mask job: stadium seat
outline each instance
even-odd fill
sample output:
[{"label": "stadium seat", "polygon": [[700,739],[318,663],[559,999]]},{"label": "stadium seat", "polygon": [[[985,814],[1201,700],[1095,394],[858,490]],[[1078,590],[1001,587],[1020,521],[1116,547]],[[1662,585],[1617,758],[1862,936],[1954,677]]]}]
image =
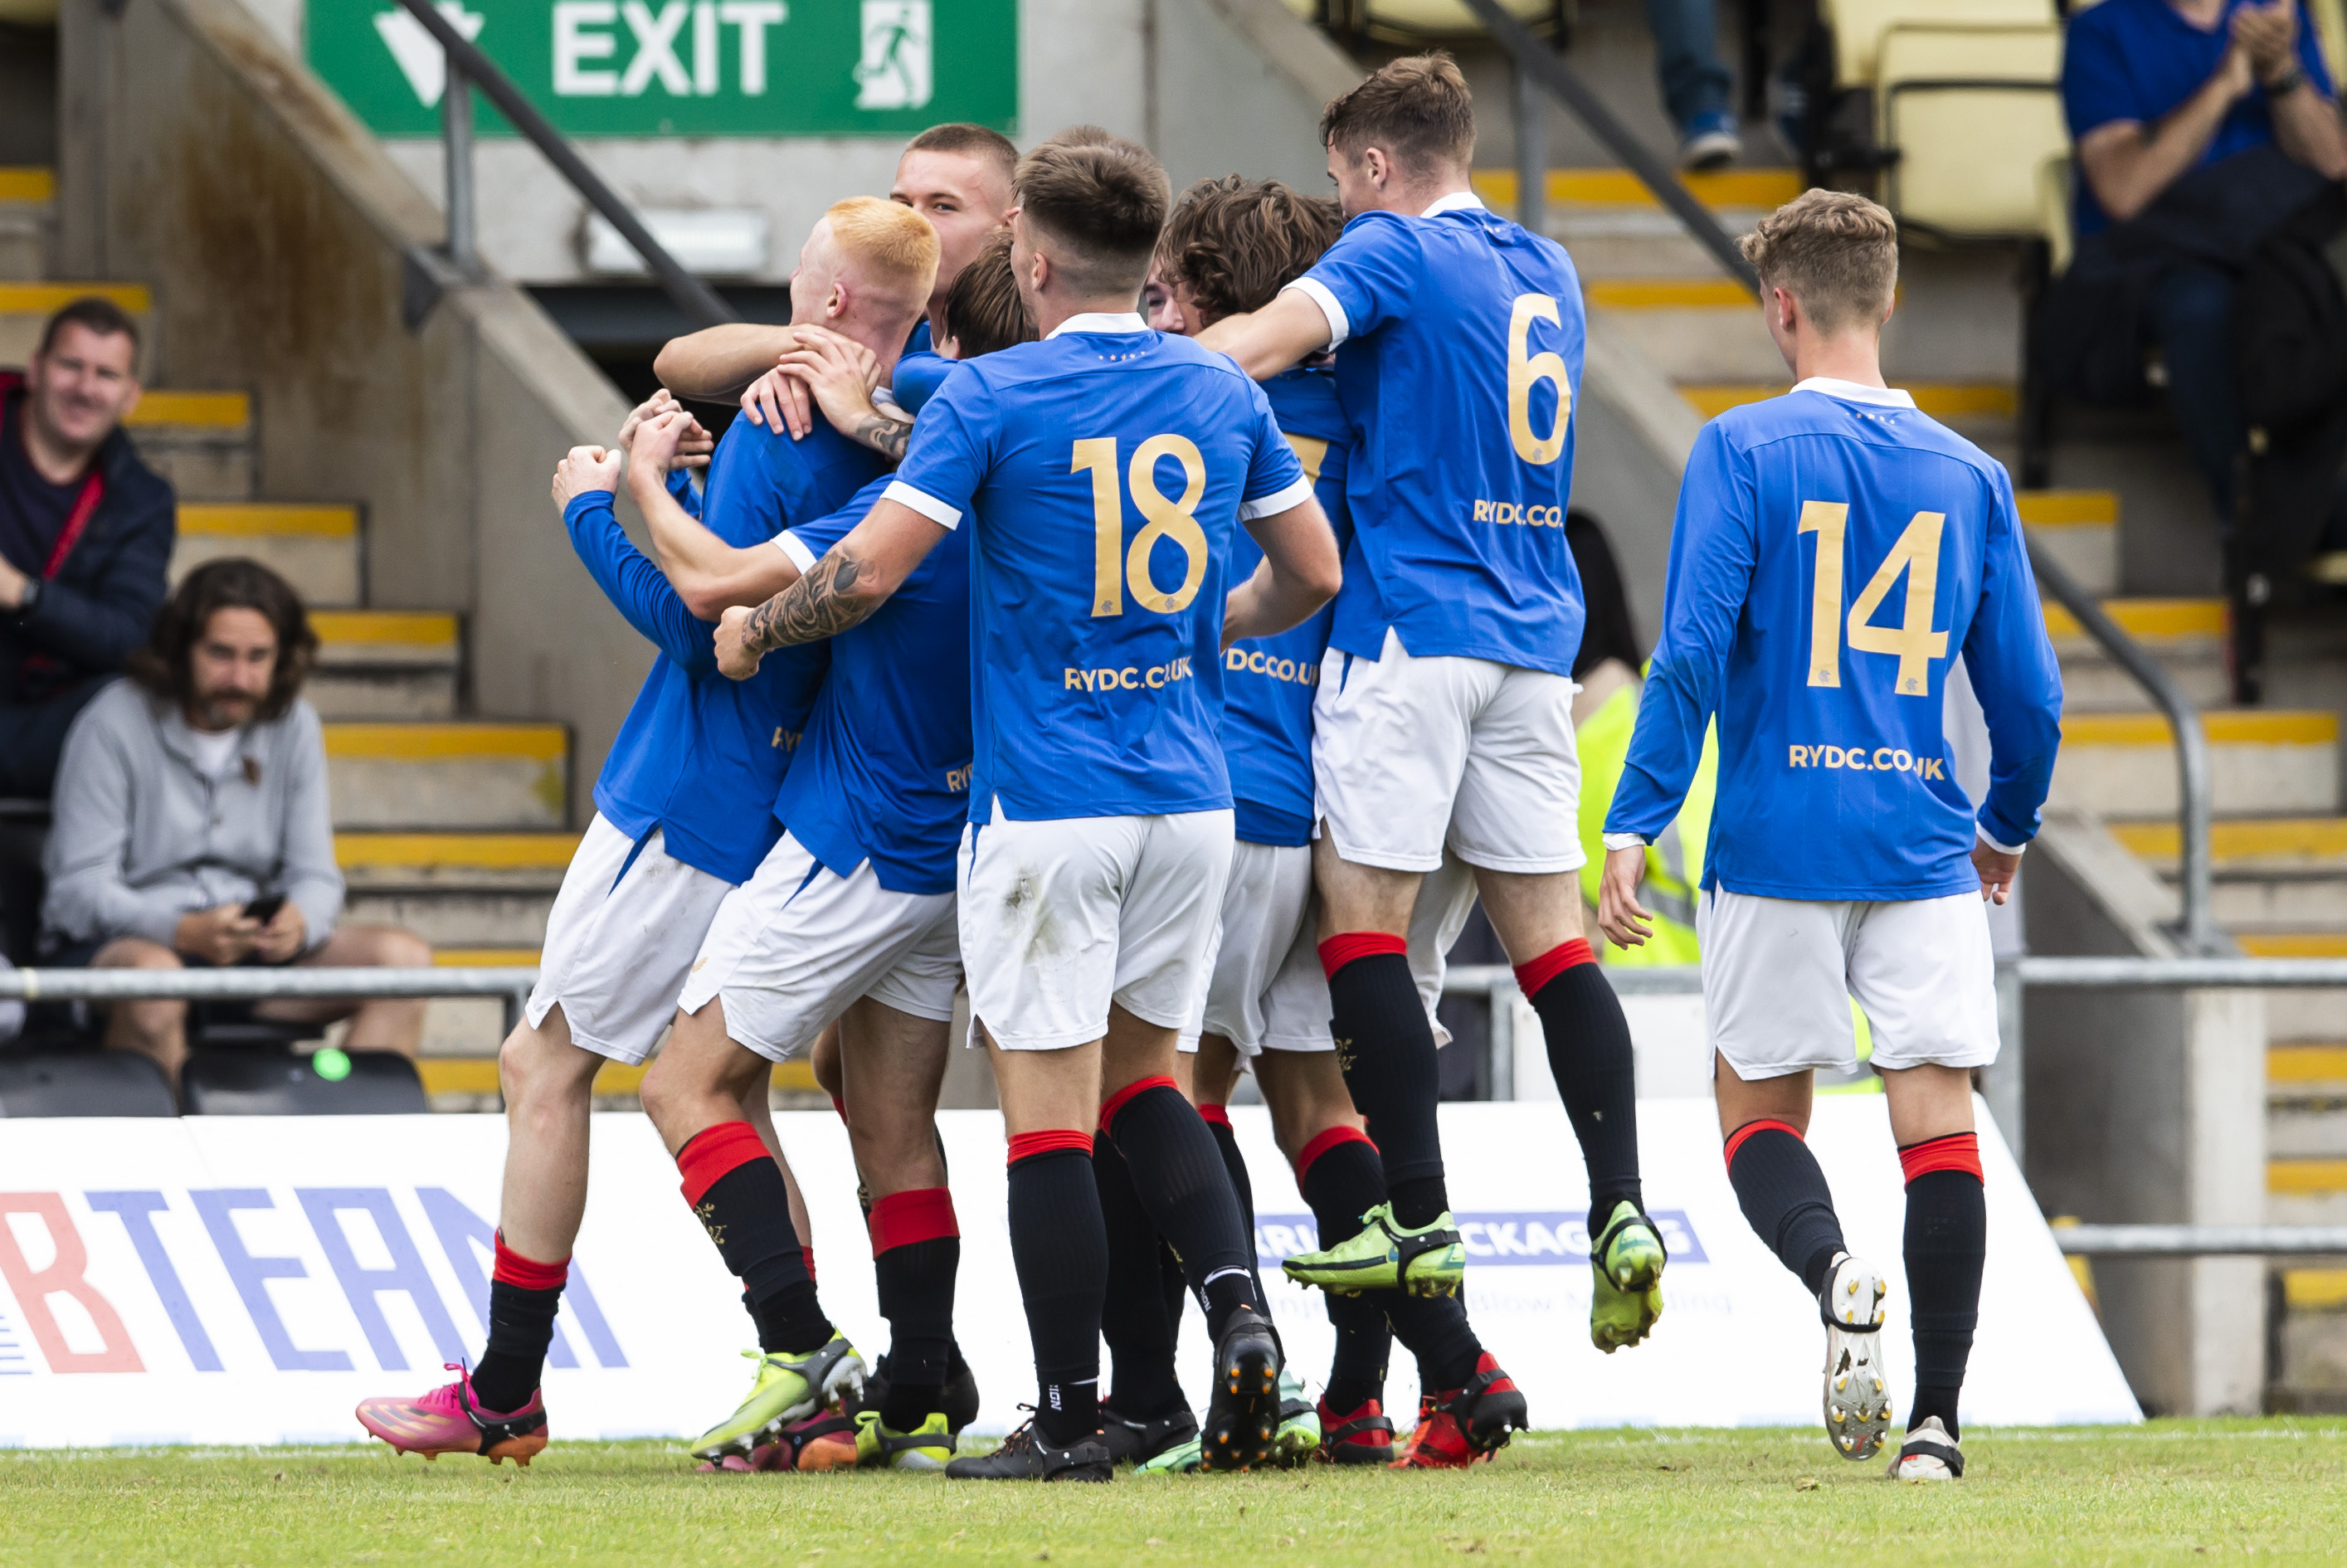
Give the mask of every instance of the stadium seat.
[{"label": "stadium seat", "polygon": [[2008,241],[2041,234],[2040,172],[2049,158],[2062,157],[2068,148],[2059,94],[2062,33],[2054,24],[1988,26],[1935,24],[1892,26],[1881,35],[1875,60],[1876,145],[1891,157],[1883,177],[1883,200],[1901,222],[1951,239]]},{"label": "stadium seat", "polygon": [[0,1053],[0,1118],[54,1117],[172,1117],[179,1112],[161,1069],[147,1057],[119,1051],[28,1052]]},{"label": "stadium seat", "polygon": [[1833,36],[1833,86],[1843,90],[1877,87],[1881,47],[1886,35],[1894,28],[2053,26],[2057,19],[2054,0],[1819,0],[1819,19]]},{"label": "stadium seat", "polygon": [[413,1063],[399,1055],[379,1051],[357,1051],[348,1055],[349,1072],[338,1081],[320,1075],[313,1059],[269,1050],[200,1050],[191,1055],[182,1073],[182,1106],[187,1114],[250,1115],[299,1115],[425,1113],[428,1109],[422,1081]]}]

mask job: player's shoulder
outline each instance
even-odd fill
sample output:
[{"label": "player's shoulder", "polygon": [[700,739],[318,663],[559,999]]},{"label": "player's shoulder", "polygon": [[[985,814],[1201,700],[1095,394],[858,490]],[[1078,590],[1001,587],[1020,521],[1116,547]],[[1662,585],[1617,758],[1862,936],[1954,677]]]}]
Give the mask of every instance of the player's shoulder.
[{"label": "player's shoulder", "polygon": [[1796,391],[1726,410],[1706,427],[1733,451],[1747,456],[1776,443],[1818,437],[1848,440],[1888,456],[1937,460],[1966,471],[1991,492],[2010,488],[2004,466],[1976,445],[1910,404],[1867,402],[1816,391]]},{"label": "player's shoulder", "polygon": [[1332,370],[1298,365],[1260,384],[1276,422],[1284,432],[1330,440],[1348,439],[1351,430],[1343,412]]}]

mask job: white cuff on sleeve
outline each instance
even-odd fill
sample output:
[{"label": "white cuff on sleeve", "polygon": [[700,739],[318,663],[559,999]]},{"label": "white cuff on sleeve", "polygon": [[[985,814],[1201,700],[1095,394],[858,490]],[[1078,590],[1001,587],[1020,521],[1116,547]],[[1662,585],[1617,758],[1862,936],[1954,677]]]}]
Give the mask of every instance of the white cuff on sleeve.
[{"label": "white cuff on sleeve", "polygon": [[1976,834],[1980,842],[2003,854],[2018,856],[2024,853],[2027,847],[2026,844],[2009,845],[1998,842],[1990,835],[1976,822]]},{"label": "white cuff on sleeve", "polygon": [[1602,835],[1603,847],[1610,852],[1624,849],[1645,846],[1649,841],[1643,835],[1633,833],[1608,833]]},{"label": "white cuff on sleeve", "polygon": [[785,530],[774,537],[771,543],[787,558],[802,574],[812,570],[817,559],[808,546],[789,530]]},{"label": "white cuff on sleeve", "polygon": [[882,498],[895,501],[918,513],[941,527],[950,529],[956,528],[963,515],[960,510],[931,497],[902,481],[893,481],[885,490]]},{"label": "white cuff on sleeve", "polygon": [[1327,321],[1331,334],[1327,348],[1333,350],[1344,342],[1350,334],[1347,313],[1331,291],[1317,280],[1305,276],[1287,283],[1281,292],[1296,291],[1305,294],[1319,306]]},{"label": "white cuff on sleeve", "polygon": [[1242,503],[1238,516],[1243,522],[1276,515],[1300,505],[1313,497],[1314,489],[1311,478],[1306,476],[1273,494]]}]

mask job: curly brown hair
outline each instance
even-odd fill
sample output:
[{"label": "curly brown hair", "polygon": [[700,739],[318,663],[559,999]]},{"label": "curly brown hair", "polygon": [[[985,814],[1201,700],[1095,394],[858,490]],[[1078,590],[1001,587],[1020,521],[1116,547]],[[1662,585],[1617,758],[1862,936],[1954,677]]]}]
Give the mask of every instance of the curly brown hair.
[{"label": "curly brown hair", "polygon": [[277,573],[259,562],[240,557],[210,561],[190,571],[159,613],[148,644],[130,658],[127,671],[154,695],[185,705],[192,697],[191,650],[218,610],[247,608],[267,618],[277,634],[278,652],[269,691],[255,714],[259,723],[280,719],[295,701],[314,662],[319,644],[298,593]]},{"label": "curly brown hair", "polygon": [[1010,259],[1011,238],[1007,230],[998,230],[976,256],[958,272],[948,292],[946,312],[947,330],[959,358],[966,360],[1034,340],[1037,334],[1025,307]]},{"label": "curly brown hair", "polygon": [[1157,261],[1168,283],[1184,286],[1209,321],[1266,307],[1286,284],[1305,273],[1335,241],[1344,226],[1341,213],[1334,199],[1304,196],[1276,179],[1253,180],[1235,174],[1194,184],[1174,210],[1161,238]]}]

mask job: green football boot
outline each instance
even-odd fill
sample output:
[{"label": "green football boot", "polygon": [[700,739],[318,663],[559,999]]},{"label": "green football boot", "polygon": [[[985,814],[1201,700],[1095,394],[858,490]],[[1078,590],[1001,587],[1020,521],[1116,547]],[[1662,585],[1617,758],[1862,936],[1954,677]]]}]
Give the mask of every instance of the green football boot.
[{"label": "green football boot", "polygon": [[1379,1204],[1361,1215],[1363,1229],[1332,1247],[1287,1258],[1282,1267],[1289,1278],[1341,1294],[1357,1295],[1368,1290],[1399,1289],[1417,1296],[1456,1296],[1463,1284],[1466,1254],[1450,1212],[1446,1211],[1424,1226],[1410,1230],[1399,1225],[1389,1203]]},{"label": "green football boot", "polygon": [[930,1413],[917,1427],[901,1434],[881,1425],[877,1409],[867,1409],[857,1412],[856,1440],[858,1466],[920,1471],[942,1471],[957,1450],[956,1439],[948,1430],[948,1418],[943,1411]]},{"label": "green football boot", "polygon": [[1189,1439],[1135,1466],[1135,1475],[1167,1475],[1197,1473],[1203,1470],[1203,1437],[1194,1434]]},{"label": "green football boot", "polygon": [[715,1461],[729,1454],[748,1455],[755,1447],[823,1408],[861,1396],[866,1372],[865,1363],[845,1336],[835,1333],[826,1344],[801,1356],[745,1350],[742,1354],[758,1363],[751,1392],[729,1419],[702,1435],[690,1450],[698,1458]]},{"label": "green football boot", "polygon": [[1309,1461],[1318,1452],[1322,1440],[1322,1428],[1317,1407],[1307,1395],[1302,1378],[1284,1366],[1279,1378],[1280,1421],[1272,1444],[1272,1463],[1281,1468],[1293,1468]]},{"label": "green football boot", "polygon": [[1624,1200],[1617,1204],[1591,1252],[1594,1282],[1591,1323],[1592,1342],[1604,1353],[1640,1343],[1647,1336],[1664,1308],[1660,1282],[1667,1256],[1657,1229],[1635,1204]]}]

